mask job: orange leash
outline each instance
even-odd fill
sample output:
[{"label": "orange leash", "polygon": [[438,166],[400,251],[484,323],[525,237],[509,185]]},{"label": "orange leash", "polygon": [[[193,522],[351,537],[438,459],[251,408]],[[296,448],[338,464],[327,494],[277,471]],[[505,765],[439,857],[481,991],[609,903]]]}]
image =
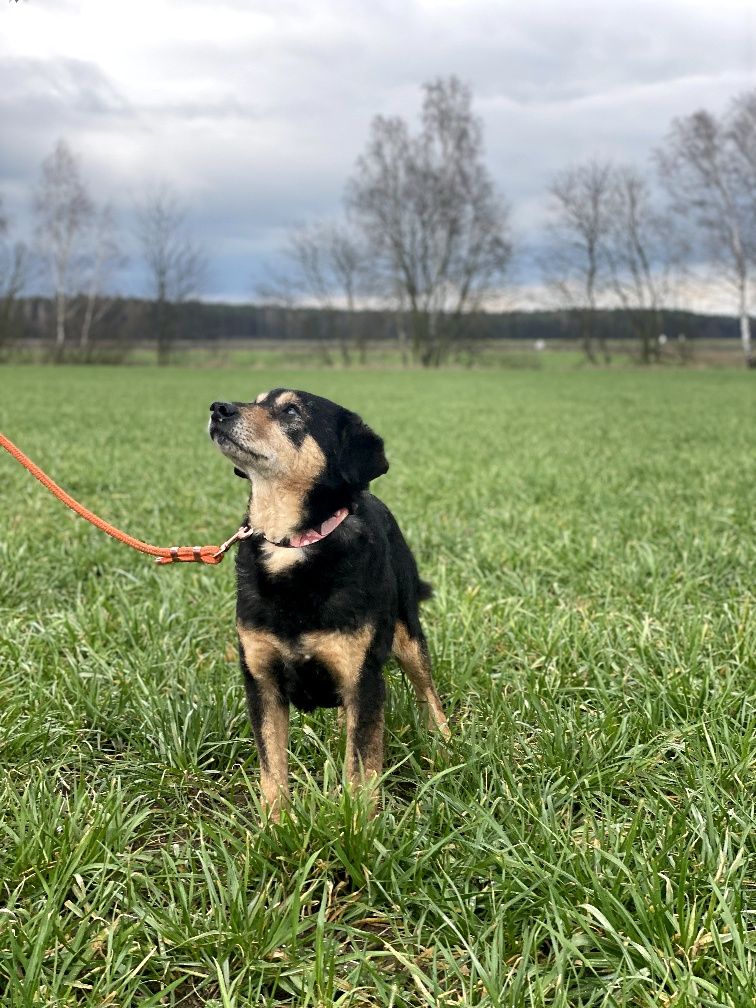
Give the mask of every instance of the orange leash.
[{"label": "orange leash", "polygon": [[184,547],[175,546],[167,548],[157,547],[137,539],[116,528],[80,504],[62,489],[5,436],[0,432],[0,446],[7,451],[18,461],[43,485],[69,508],[107,534],[141,552],[154,556],[158,564],[166,564],[176,562],[200,562],[211,565],[219,564],[227,551],[233,544],[253,534],[254,530],[244,525],[229,539],[219,546],[208,545],[204,546]]}]

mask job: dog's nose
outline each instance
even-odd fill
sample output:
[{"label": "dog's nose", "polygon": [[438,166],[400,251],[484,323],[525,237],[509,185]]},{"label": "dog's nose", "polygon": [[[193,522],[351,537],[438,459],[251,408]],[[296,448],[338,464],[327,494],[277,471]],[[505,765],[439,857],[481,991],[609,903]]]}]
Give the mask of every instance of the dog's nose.
[{"label": "dog's nose", "polygon": [[239,413],[239,409],[236,404],[229,402],[213,402],[209,408],[213,418],[220,421],[234,416]]}]

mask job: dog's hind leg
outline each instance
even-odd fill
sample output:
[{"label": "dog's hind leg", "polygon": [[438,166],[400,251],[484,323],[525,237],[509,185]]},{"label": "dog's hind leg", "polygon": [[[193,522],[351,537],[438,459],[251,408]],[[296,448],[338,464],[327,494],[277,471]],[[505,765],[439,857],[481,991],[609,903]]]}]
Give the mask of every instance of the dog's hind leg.
[{"label": "dog's hind leg", "polygon": [[275,822],[279,819],[281,805],[289,799],[288,760],[289,704],[281,697],[274,673],[275,666],[282,658],[269,635],[239,626],[240,661],[243,674],[249,714],[258,750],[261,782],[261,800]]},{"label": "dog's hind leg", "polygon": [[445,738],[449,738],[451,734],[433,679],[426,640],[419,625],[415,636],[411,635],[406,625],[402,621],[397,621],[392,646],[392,652],[412,684],[420,707],[425,713],[428,724],[438,730]]}]

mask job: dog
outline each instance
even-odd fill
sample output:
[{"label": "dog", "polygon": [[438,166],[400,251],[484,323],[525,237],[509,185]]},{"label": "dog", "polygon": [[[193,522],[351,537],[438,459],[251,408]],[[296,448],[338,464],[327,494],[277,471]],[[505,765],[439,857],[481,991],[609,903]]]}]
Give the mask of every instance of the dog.
[{"label": "dog", "polygon": [[236,560],[238,644],[249,715],[259,755],[262,806],[276,820],[289,796],[287,757],[290,704],[305,712],[320,707],[343,707],[346,724],[346,776],[349,784],[373,784],[382,772],[385,688],[383,666],[392,654],[409,679],[429,724],[447,738],[450,732],[432,676],[428,648],[419,617],[419,604],[431,596],[431,587],[420,579],[415,560],[390,510],[367,490],[370,482],[388,471],[383,440],[355,413],[324,398],[302,391],[279,388],[258,395],[254,402],[215,402],[210,406],[209,436],[241,477],[250,481],[251,489],[245,521],[251,534],[239,544]]}]

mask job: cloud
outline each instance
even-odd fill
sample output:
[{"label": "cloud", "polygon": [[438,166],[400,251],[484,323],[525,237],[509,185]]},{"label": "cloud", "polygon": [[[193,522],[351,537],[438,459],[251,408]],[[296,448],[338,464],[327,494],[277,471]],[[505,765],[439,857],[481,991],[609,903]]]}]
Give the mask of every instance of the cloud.
[{"label": "cloud", "polygon": [[[196,234],[217,262],[212,295],[248,297],[292,224],[338,213],[344,183],[366,139],[373,114],[417,115],[422,81],[453,72],[473,84],[476,107],[484,122],[489,166],[514,208],[517,233],[534,241],[545,212],[544,192],[555,170],[595,153],[647,166],[650,148],[662,142],[671,118],[705,105],[718,112],[734,94],[752,84],[756,57],[756,17],[745,0],[717,2],[622,0],[567,5],[537,0],[524,4],[503,4],[498,0],[376,0],[368,5],[345,0],[253,2],[242,0],[132,0],[130,4],[38,0],[6,10],[0,53],[0,110],[5,126],[0,165],[0,192],[19,227],[28,227],[30,190],[42,159],[61,135],[79,152],[87,178],[98,198],[115,200],[129,242],[131,208],[145,187],[160,179],[172,183],[190,208]],[[128,284],[138,288],[139,274],[134,265]]]}]

